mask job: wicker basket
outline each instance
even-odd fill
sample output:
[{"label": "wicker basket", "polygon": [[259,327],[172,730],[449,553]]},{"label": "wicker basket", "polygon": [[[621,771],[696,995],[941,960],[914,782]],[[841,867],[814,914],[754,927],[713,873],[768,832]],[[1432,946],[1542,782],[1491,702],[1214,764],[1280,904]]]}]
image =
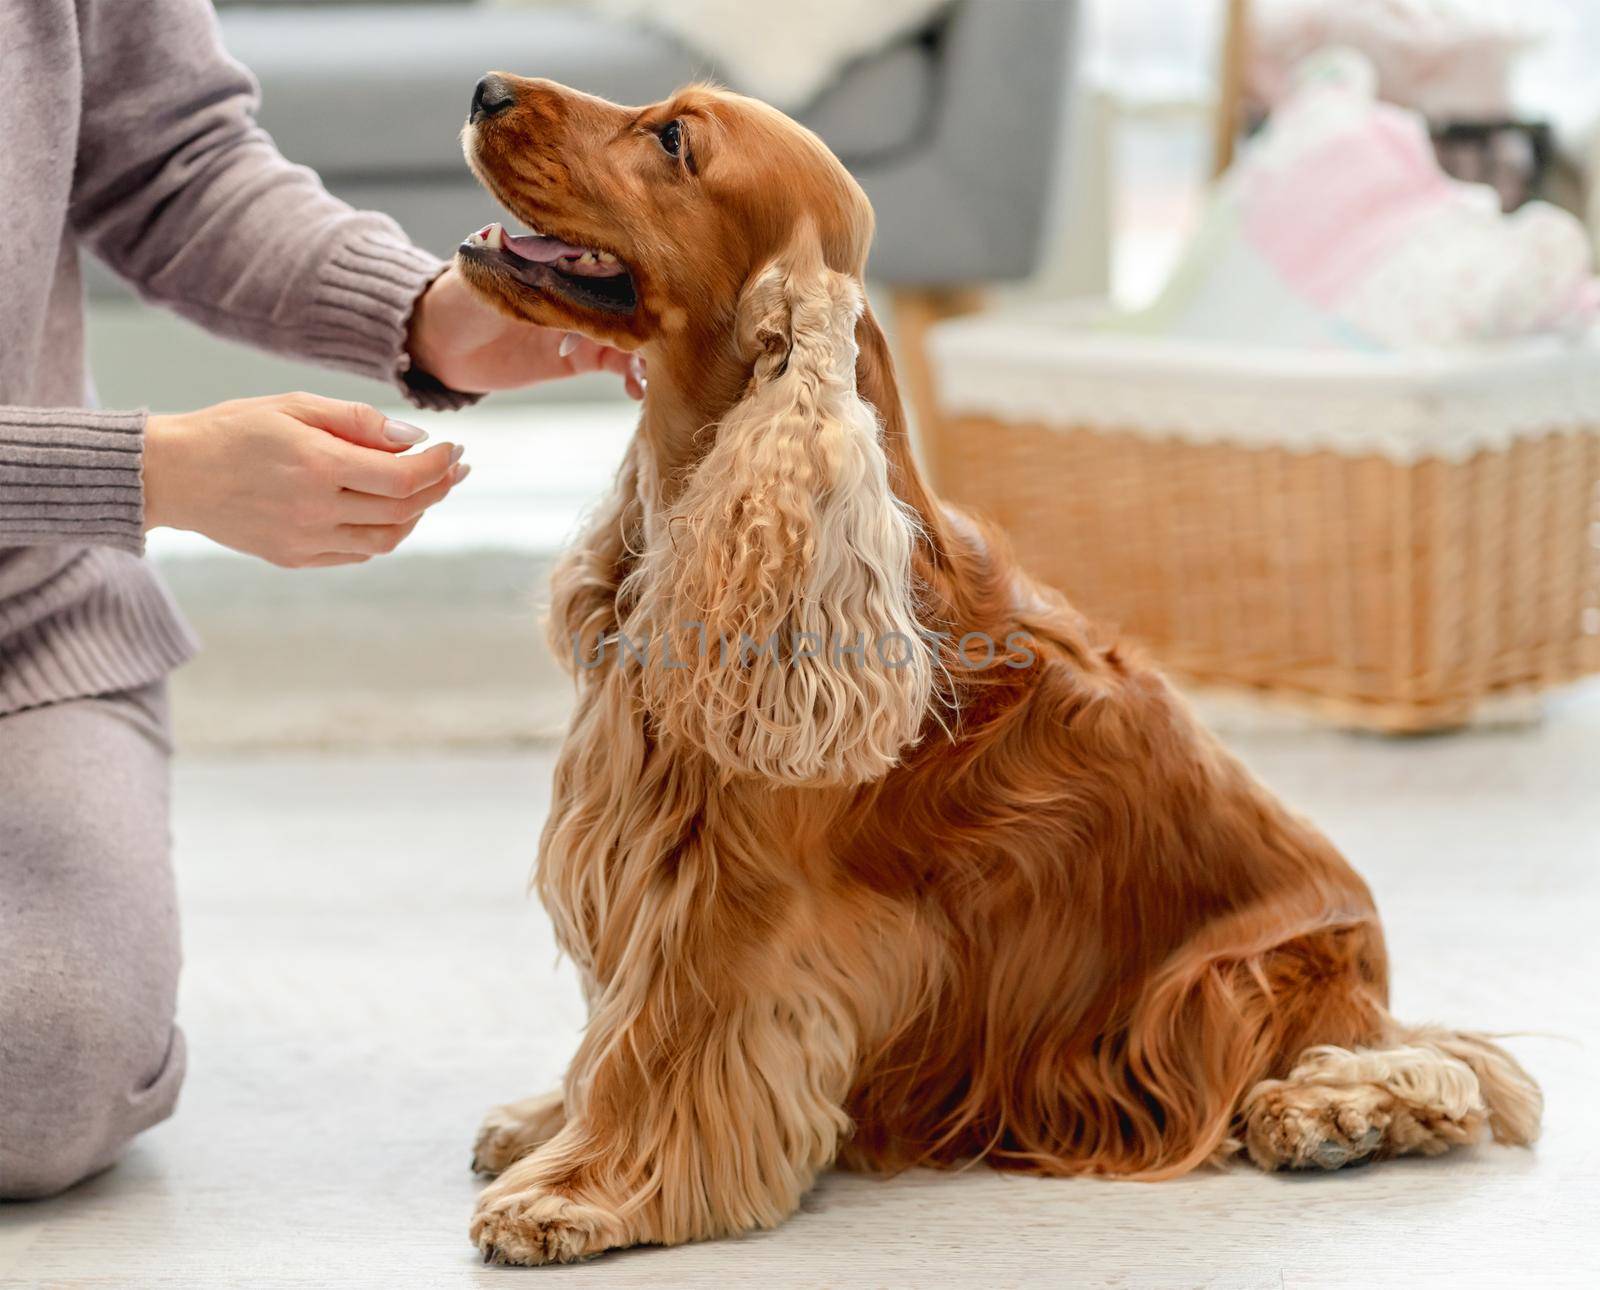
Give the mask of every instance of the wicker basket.
[{"label": "wicker basket", "polygon": [[933,334],[943,411],[930,462],[946,496],[988,514],[1009,530],[1023,563],[1093,617],[1146,644],[1168,669],[1194,682],[1249,688],[1360,727],[1403,733],[1459,726],[1488,698],[1539,691],[1600,669],[1600,355],[1553,342],[1458,358],[1411,359],[1234,351],[1095,335],[1074,314],[947,322]]}]

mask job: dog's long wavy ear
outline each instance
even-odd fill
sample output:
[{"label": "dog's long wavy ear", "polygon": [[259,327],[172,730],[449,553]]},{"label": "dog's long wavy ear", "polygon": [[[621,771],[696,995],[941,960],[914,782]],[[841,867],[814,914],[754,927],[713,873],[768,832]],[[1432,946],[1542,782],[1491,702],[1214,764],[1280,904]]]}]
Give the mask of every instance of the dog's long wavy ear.
[{"label": "dog's long wavy ear", "polygon": [[754,369],[744,397],[716,429],[714,443],[661,521],[645,555],[639,613],[670,634],[675,647],[671,662],[653,658],[643,672],[645,701],[660,730],[698,745],[728,772],[755,774],[790,784],[846,784],[870,781],[885,774],[919,735],[933,690],[933,659],[916,617],[910,573],[916,518],[892,493],[878,418],[857,392],[855,328],[865,303],[857,280],[827,268],[815,237],[808,234],[746,284],[740,303],[738,337]]}]

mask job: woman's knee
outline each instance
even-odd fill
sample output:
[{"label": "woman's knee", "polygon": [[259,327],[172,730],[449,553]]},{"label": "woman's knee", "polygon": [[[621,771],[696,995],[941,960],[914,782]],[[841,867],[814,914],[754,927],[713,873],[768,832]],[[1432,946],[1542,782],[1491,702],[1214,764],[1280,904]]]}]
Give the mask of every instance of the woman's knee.
[{"label": "woman's knee", "polygon": [[82,702],[31,710],[0,721],[8,756],[0,765],[0,800],[21,805],[0,815],[0,947],[0,1196],[33,1196],[58,1191],[108,1164],[133,1135],[170,1114],[183,1075],[183,1046],[173,1024],[180,957],[176,903],[169,853],[165,749],[104,703]]},{"label": "woman's knee", "polygon": [[52,1195],[110,1164],[135,1134],[170,1115],[183,1074],[183,1043],[174,1026],[179,957],[175,906],[171,902],[165,856],[137,858],[125,854],[126,842],[80,820],[58,838],[38,829],[31,850],[0,851],[0,885],[13,878],[19,899],[0,908],[0,942],[5,945],[5,969],[0,974],[0,1198]]},{"label": "woman's knee", "polygon": [[126,1008],[127,998],[116,982],[84,979],[74,973],[47,985],[30,973],[22,980],[32,988],[18,990],[13,979],[0,1000],[0,1199],[34,1198],[55,1194],[110,1165],[136,1134],[168,1117],[175,1105],[185,1068],[184,1040],[170,1015],[150,1017],[142,1007]]}]

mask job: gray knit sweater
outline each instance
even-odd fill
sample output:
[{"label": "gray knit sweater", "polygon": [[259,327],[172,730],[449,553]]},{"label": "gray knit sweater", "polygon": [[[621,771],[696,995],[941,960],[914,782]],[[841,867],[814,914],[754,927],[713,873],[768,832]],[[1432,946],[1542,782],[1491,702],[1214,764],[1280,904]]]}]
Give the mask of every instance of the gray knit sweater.
[{"label": "gray knit sweater", "polygon": [[287,163],[253,120],[258,92],[248,73],[225,56],[207,0],[0,0],[0,714],[62,699],[135,687],[160,678],[194,651],[192,637],[142,556],[142,411],[91,409],[84,357],[80,247],[91,249],[147,298],[172,308],[217,333],[397,383],[418,403],[450,407],[464,401],[408,369],[403,347],[411,306],[441,267],[381,215],[355,212],[328,195],[310,172]]}]

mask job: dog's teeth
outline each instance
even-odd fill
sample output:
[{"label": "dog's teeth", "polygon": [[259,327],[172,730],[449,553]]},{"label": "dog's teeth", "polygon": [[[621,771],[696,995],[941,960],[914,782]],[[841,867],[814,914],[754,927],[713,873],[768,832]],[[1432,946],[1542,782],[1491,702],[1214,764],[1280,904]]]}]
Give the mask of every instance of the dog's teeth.
[{"label": "dog's teeth", "polygon": [[489,226],[485,233],[484,244],[489,250],[500,251],[503,247],[503,228],[497,223]]},{"label": "dog's teeth", "polygon": [[593,252],[585,251],[577,260],[578,265],[593,266],[596,262],[596,257]]},{"label": "dog's teeth", "polygon": [[618,262],[615,255],[606,251],[601,251],[596,255],[599,262],[606,264],[614,264]]}]

